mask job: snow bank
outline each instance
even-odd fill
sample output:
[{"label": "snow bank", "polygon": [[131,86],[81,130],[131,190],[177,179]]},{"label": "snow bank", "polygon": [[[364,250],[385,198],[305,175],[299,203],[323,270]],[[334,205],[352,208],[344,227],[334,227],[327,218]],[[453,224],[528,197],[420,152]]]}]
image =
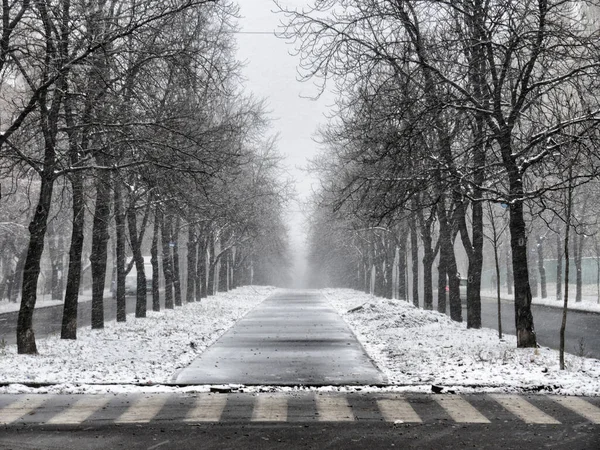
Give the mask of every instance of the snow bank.
[{"label": "snow bank", "polygon": [[345,319],[369,355],[387,376],[390,383],[401,385],[440,385],[449,389],[465,391],[475,390],[511,392],[540,391],[572,395],[600,395],[600,360],[584,358],[566,354],[566,371],[559,371],[558,351],[546,348],[530,349],[516,349],[516,336],[507,335],[501,341],[496,330],[486,329],[475,330],[466,328],[466,324],[451,321],[449,317],[437,312],[419,309],[404,301],[382,299],[352,290],[329,289],[322,291],[330,303]]},{"label": "snow bank", "polygon": [[[148,311],[147,318],[137,319],[129,316],[124,323],[108,322],[103,330],[93,330],[89,327],[78,329],[78,340],[60,340],[59,335],[37,340],[38,355],[18,355],[14,344],[0,348],[0,383],[61,383],[64,390],[69,384],[108,383],[120,384],[137,383],[147,384],[168,383],[177,369],[186,366],[244,315],[271,294],[276,289],[269,287],[249,287],[240,288],[171,310],[156,312]],[[19,386],[15,385],[11,388],[5,388],[3,392],[18,390]]]}]

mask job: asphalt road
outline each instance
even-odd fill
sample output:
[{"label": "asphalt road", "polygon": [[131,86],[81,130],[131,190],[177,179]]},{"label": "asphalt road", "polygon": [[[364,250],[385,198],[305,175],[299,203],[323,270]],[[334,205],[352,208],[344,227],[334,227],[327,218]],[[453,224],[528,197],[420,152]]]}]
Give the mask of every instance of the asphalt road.
[{"label": "asphalt road", "polygon": [[600,449],[600,402],[598,398],[574,399],[541,395],[510,396],[502,395],[433,395],[421,394],[302,392],[287,393],[177,394],[57,395],[0,395],[0,448],[5,449],[171,449],[201,448],[206,449],[346,449],[411,448],[426,449],[467,448],[490,449]]},{"label": "asphalt road", "polygon": [[[600,314],[573,311],[569,311],[567,317],[567,324],[565,333],[566,351],[570,353],[600,359]],[[562,319],[562,309],[537,305],[533,305],[534,326],[536,331],[538,341],[540,345],[555,349],[559,349],[559,332]],[[482,323],[483,327],[498,329],[497,316],[497,299],[486,297],[482,299]],[[502,312],[502,332],[515,335],[514,306],[512,302],[503,301],[501,306]],[[466,305],[463,311],[463,319],[466,320]]]},{"label": "asphalt road", "polygon": [[[60,334],[62,321],[63,305],[36,308],[33,318],[33,326],[36,338],[41,338],[53,334]],[[13,312],[0,314],[0,340],[3,338],[6,344],[16,344],[16,331],[18,311]],[[79,302],[78,309],[78,327],[87,326],[91,326],[91,301]],[[111,297],[105,297],[104,306],[104,315],[105,321],[116,320],[116,301]],[[133,314],[135,311],[135,296],[126,297],[127,314]],[[151,295],[147,295],[147,310],[152,311],[152,300]],[[164,301],[161,297],[161,308],[164,308]]]}]

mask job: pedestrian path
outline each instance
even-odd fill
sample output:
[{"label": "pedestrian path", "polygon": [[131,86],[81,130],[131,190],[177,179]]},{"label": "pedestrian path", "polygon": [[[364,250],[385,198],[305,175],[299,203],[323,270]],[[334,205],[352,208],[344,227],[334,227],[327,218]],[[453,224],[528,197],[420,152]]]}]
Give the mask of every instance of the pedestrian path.
[{"label": "pedestrian path", "polygon": [[320,293],[314,291],[287,291],[272,295],[247,315],[202,354],[188,367],[176,374],[172,382],[179,385],[210,384],[280,385],[380,385],[386,382],[382,373],[377,369],[342,318],[330,306]]},{"label": "pedestrian path", "polygon": [[600,398],[588,398],[533,395],[464,395],[386,394],[318,392],[256,393],[215,394],[211,393],[187,394],[51,395],[0,395],[0,425],[52,425],[61,426],[158,423],[166,421],[194,424],[203,423],[240,423],[263,422],[279,423],[300,422],[343,422],[362,421],[415,424],[444,422],[469,425],[518,422],[534,425],[549,425],[590,423],[600,426]]}]

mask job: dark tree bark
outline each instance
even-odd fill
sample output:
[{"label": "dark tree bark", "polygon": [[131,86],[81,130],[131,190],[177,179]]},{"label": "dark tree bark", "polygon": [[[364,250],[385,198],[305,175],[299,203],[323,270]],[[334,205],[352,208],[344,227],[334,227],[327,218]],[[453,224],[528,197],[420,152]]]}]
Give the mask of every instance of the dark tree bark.
[{"label": "dark tree bark", "polygon": [[179,247],[178,243],[181,223],[181,218],[177,216],[175,228],[172,232],[172,247],[173,251],[172,255],[173,261],[173,283],[175,303],[176,306],[182,306],[182,295],[180,278],[179,250],[178,252]]},{"label": "dark tree bark", "polygon": [[438,292],[437,311],[441,313],[446,314],[447,306],[447,297],[448,295],[447,290],[448,288],[447,277],[448,279],[446,266],[445,253],[441,251],[441,246],[440,248],[438,264]]},{"label": "dark tree bark", "polygon": [[[43,252],[48,219],[52,202],[52,197],[55,180],[55,170],[57,165],[56,140],[58,133],[59,113],[63,99],[63,90],[57,89],[51,94],[46,90],[40,91],[37,101],[39,108],[41,129],[43,138],[43,163],[38,172],[40,179],[40,193],[34,214],[29,226],[30,237],[23,269],[20,310],[18,315],[16,335],[18,354],[36,354],[37,350],[33,328],[33,315],[37,298],[37,286],[40,273],[40,263]],[[46,39],[44,62],[40,79],[42,85],[49,80],[55,63],[60,64],[62,59],[54,42],[53,25],[45,2],[38,2],[36,6],[44,28],[43,33]],[[64,83],[64,74],[57,84]],[[5,140],[8,135],[3,133]]]},{"label": "dark tree bark", "polygon": [[559,364],[560,370],[565,370],[565,365],[564,357],[565,349],[565,335],[568,310],[569,290],[569,272],[570,268],[569,259],[569,241],[572,216],[573,187],[572,184],[572,166],[569,169],[569,182],[567,191],[565,235],[564,242],[564,252],[566,264],[565,269],[565,289],[561,325],[559,333]]},{"label": "dark tree bark", "polygon": [[462,321],[462,308],[460,296],[460,283],[454,250],[454,245],[453,232],[447,218],[447,213],[442,201],[437,204],[437,214],[440,225],[440,254],[443,255],[444,264],[446,271],[448,280],[450,311],[450,315],[451,319],[460,322]]},{"label": "dark tree bark", "polygon": [[208,294],[207,288],[208,282],[207,276],[208,272],[207,252],[208,244],[207,238],[201,236],[198,241],[197,275],[196,288],[197,301],[200,301],[202,298],[206,298]]},{"label": "dark tree bark", "polygon": [[472,231],[473,237],[472,242],[468,233],[466,221],[466,212],[462,198],[456,210],[455,219],[458,223],[461,237],[468,260],[467,283],[467,328],[481,328],[481,277],[483,261],[483,210],[481,202],[472,202]]},{"label": "dark tree bark", "polygon": [[173,286],[173,274],[170,243],[171,241],[171,217],[162,212],[160,221],[161,223],[161,232],[163,273],[165,282],[165,309],[174,309]]},{"label": "dark tree bark", "polygon": [[582,287],[583,283],[582,276],[582,269],[583,247],[585,238],[585,234],[582,232],[575,237],[577,238],[573,239],[574,242],[574,246],[577,250],[574,255],[576,274],[576,291],[575,302],[577,303],[582,301]]},{"label": "dark tree bark", "polygon": [[[108,226],[110,214],[110,174],[105,170],[98,170],[96,174],[96,195],[92,234],[92,248],[90,256],[92,280],[92,329],[98,329],[104,328],[104,293],[107,264],[109,235]],[[101,166],[105,163],[104,158],[98,156],[97,161]]]},{"label": "dark tree bark", "polygon": [[191,304],[195,299],[196,278],[197,256],[198,243],[196,237],[196,228],[194,224],[190,222],[188,225],[187,259],[187,274],[186,297],[186,302]]},{"label": "dark tree bark", "polygon": [[80,172],[74,172],[71,176],[73,210],[71,243],[69,253],[69,262],[61,330],[61,339],[76,339],[78,303],[79,290],[81,283],[82,258],[84,239],[85,213],[85,205],[83,189],[83,178]]},{"label": "dark tree bark", "polygon": [[394,240],[392,239],[388,239],[385,235],[383,238],[384,252],[384,256],[385,260],[384,264],[385,270],[382,270],[384,279],[384,298],[392,299],[393,286],[392,283],[393,279],[392,274],[395,249]]},{"label": "dark tree bark", "polygon": [[561,246],[562,245],[561,238],[561,233],[560,228],[556,235],[556,253],[557,257],[556,272],[556,300],[562,300],[562,290],[563,268],[563,252]]},{"label": "dark tree bark", "polygon": [[116,318],[117,322],[126,322],[126,304],[125,281],[126,273],[125,264],[126,228],[126,220],[123,206],[122,189],[118,176],[115,176],[114,185],[114,200],[115,216],[116,238]]},{"label": "dark tree bark", "polygon": [[142,318],[146,317],[147,309],[147,282],[145,272],[144,261],[141,248],[142,241],[150,206],[148,204],[142,226],[138,235],[137,222],[137,212],[135,203],[135,198],[133,194],[127,208],[126,214],[134,262],[136,269],[136,299],[135,318]]},{"label": "dark tree bark", "polygon": [[412,288],[412,292],[413,302],[414,306],[419,307],[419,264],[417,226],[417,218],[413,215],[410,220],[410,233],[411,245],[412,277],[413,283]]},{"label": "dark tree bark", "polygon": [[45,168],[41,175],[40,194],[33,218],[29,225],[30,239],[23,270],[22,296],[17,325],[17,346],[19,354],[37,354],[37,350],[33,328],[33,314],[37,298],[37,284],[40,272],[40,262],[44,247],[44,239],[47,228],[47,222],[51,205],[54,182],[53,170],[55,163],[55,150],[47,145],[45,159]]},{"label": "dark tree bark", "polygon": [[[523,204],[521,198],[516,198],[509,204],[510,212],[510,221],[512,260],[514,282],[515,302],[515,321],[517,336],[517,344],[518,348],[533,347],[537,345],[531,309],[532,296],[529,282],[527,252],[527,242],[526,229],[523,212]],[[522,192],[522,187],[518,181],[512,181],[519,186],[511,188],[511,192]]]},{"label": "dark tree bark", "polygon": [[407,236],[403,234],[398,237],[399,260],[398,271],[398,294],[399,299],[403,300],[407,300],[407,282],[406,278],[407,266],[406,262],[407,260],[406,256],[407,250]]},{"label": "dark tree bark", "polygon": [[160,311],[159,284],[159,270],[158,249],[159,227],[160,222],[158,215],[158,209],[156,207],[154,217],[153,234],[151,248],[152,281],[152,303],[153,311],[157,312]]},{"label": "dark tree bark", "polygon": [[210,240],[207,244],[207,275],[206,273],[207,281],[207,296],[211,296],[214,295],[215,265],[216,267],[215,257],[215,253],[214,240],[213,236],[210,236]]},{"label": "dark tree bark", "polygon": [[435,217],[434,214],[435,209],[432,209],[430,214],[427,219],[424,218],[422,210],[418,210],[417,214],[421,233],[421,240],[423,244],[423,271],[424,289],[423,294],[424,310],[433,310],[433,280],[432,271],[436,253],[433,248],[433,241],[431,228]]},{"label": "dark tree bark", "polygon": [[[72,190],[72,227],[66,288],[61,329],[61,339],[76,339],[77,331],[78,297],[81,284],[83,247],[84,243],[85,214],[84,183],[83,175],[79,170],[69,174]],[[65,118],[69,143],[69,156],[71,167],[78,167],[80,163],[80,150],[88,147],[87,137],[83,138],[79,146],[78,139],[79,135],[76,129],[71,95],[66,95],[64,104]],[[84,115],[84,121],[88,117],[91,106],[89,104]]]}]

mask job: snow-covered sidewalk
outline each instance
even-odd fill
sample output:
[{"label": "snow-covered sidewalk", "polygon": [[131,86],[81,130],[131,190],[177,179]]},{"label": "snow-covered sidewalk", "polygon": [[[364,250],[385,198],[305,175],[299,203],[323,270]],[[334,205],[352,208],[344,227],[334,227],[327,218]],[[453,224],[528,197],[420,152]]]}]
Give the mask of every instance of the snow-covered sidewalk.
[{"label": "snow-covered sidewalk", "polygon": [[[531,349],[517,349],[514,335],[499,341],[496,330],[471,330],[440,313],[418,309],[406,302],[378,298],[353,290],[328,289],[323,291],[330,303],[345,319],[367,352],[387,377],[392,386],[383,388],[361,387],[362,391],[371,389],[430,391],[433,384],[458,392],[488,391],[505,392],[539,391],[570,395],[600,396],[600,361],[566,354],[567,371],[560,371],[558,367],[558,352],[547,348]],[[176,370],[187,365],[243,316],[273,292],[274,288],[244,287],[171,310],[164,310],[159,313],[149,312],[146,320],[129,317],[126,323],[107,322],[105,330],[79,329],[77,341],[66,341],[53,337],[38,340],[39,356],[17,355],[15,345],[0,347],[0,385],[0,392],[112,392],[192,390],[208,390],[208,387],[175,388],[162,385],[170,383]],[[55,383],[57,385],[36,389],[23,385]],[[331,386],[332,390],[355,389]],[[265,388],[272,390],[289,390],[293,388]]]},{"label": "snow-covered sidewalk", "polygon": [[[153,384],[168,383],[177,369],[186,366],[244,315],[271,294],[276,288],[249,286],[240,288],[170,310],[155,312],[149,311],[145,320],[128,316],[125,323],[108,322],[103,330],[93,330],[89,327],[79,328],[77,341],[61,340],[58,335],[37,340],[39,356],[17,355],[16,345],[0,346],[0,383],[59,383],[63,385],[92,383],[111,384]],[[19,387],[12,386],[11,393]]]},{"label": "snow-covered sidewalk", "polygon": [[416,387],[438,385],[450,390],[463,391],[497,391],[508,392],[539,391],[577,395],[600,396],[600,360],[566,355],[567,370],[560,371],[558,352],[547,348],[529,349],[516,349],[516,336],[507,335],[500,341],[496,330],[486,329],[475,330],[466,328],[466,324],[453,322],[448,316],[436,312],[419,309],[404,301],[381,299],[354,290],[327,289],[323,291],[330,303],[348,323],[369,355],[386,375],[390,383]]}]

